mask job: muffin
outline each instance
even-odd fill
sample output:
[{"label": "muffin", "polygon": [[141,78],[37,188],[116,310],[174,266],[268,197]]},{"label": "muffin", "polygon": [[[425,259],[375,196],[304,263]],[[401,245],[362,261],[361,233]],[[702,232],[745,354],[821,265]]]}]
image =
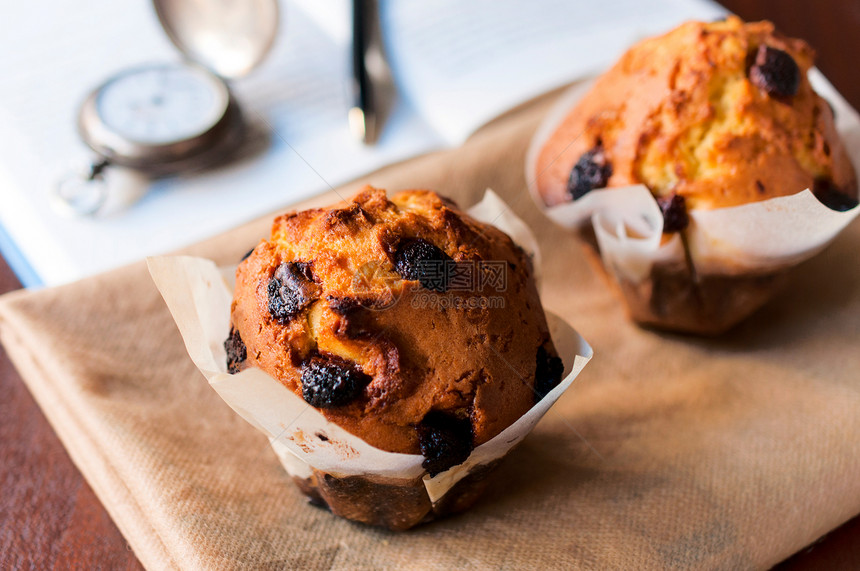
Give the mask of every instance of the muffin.
[{"label": "muffin", "polygon": [[[260,242],[238,266],[231,312],[231,331],[225,345],[230,373],[253,367],[263,370],[347,432],[386,452],[423,455],[423,468],[432,477],[466,461],[474,447],[484,444],[512,424],[560,382],[564,368],[554,346],[536,288],[530,257],[502,231],[469,217],[452,202],[426,190],[402,191],[388,198],[383,190],[366,187],[350,201],[330,207],[289,213],[275,219],[270,238]],[[444,505],[432,505],[419,478],[407,483],[372,477],[314,473],[296,482],[308,496],[351,519],[401,530],[446,512],[464,509],[474,498],[487,469],[459,481],[457,494],[447,496]]]},{"label": "muffin", "polygon": [[[534,156],[534,189],[546,208],[566,204],[604,188],[645,184],[655,198],[663,217],[663,244],[679,237],[685,255],[654,264],[646,280],[619,279],[631,316],[640,323],[670,329],[702,333],[720,333],[737,323],[769,299],[785,272],[785,267],[754,271],[725,264],[721,267],[705,267],[696,250],[689,248],[692,212],[734,207],[792,195],[809,188],[827,207],[844,212],[857,206],[857,178],[847,152],[835,128],[833,109],[811,87],[806,74],[813,64],[814,52],[804,41],[780,36],[769,22],[745,23],[733,16],[716,23],[689,22],[664,35],[638,43],[604,74],[557,126]],[[598,246],[591,228],[581,229],[587,245],[596,250]]]}]

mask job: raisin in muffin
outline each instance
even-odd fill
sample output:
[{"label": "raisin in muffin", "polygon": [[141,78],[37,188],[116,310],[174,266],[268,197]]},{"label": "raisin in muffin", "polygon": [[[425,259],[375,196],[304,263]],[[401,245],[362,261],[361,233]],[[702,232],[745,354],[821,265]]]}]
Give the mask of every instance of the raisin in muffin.
[{"label": "raisin in muffin", "polygon": [[554,348],[535,285],[530,257],[503,232],[466,215],[452,202],[429,191],[402,191],[388,199],[383,191],[367,187],[350,201],[327,208],[288,213],[275,219],[270,238],[259,243],[237,269],[230,336],[225,344],[231,373],[252,366],[264,370],[335,423],[375,447],[391,452],[424,455],[424,467],[432,476],[466,460],[474,447],[486,442],[513,423],[560,381],[564,367]]},{"label": "raisin in muffin", "polygon": [[[696,268],[696,252],[690,252],[686,235],[690,222],[688,211],[730,207],[798,193],[808,187],[829,208],[844,211],[857,205],[857,178],[845,148],[836,131],[832,109],[812,88],[806,74],[813,63],[814,52],[804,41],[780,36],[769,22],[745,23],[734,16],[716,23],[689,22],[660,37],[651,38],[636,45],[605,73],[561,122],[535,156],[536,191],[547,207],[573,201],[602,188],[644,184],[651,190],[664,216],[664,242],[680,234],[687,255],[673,264],[655,264],[649,279],[638,283],[622,280],[619,284],[633,318],[642,324],[697,333],[720,333],[740,321],[770,298],[785,272],[744,273],[730,268],[724,273]],[[591,228],[582,232],[586,242],[597,249]]]}]

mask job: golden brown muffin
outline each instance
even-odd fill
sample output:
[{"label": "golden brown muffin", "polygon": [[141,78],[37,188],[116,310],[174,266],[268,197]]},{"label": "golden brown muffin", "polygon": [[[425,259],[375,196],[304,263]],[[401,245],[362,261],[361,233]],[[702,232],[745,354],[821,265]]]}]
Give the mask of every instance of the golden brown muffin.
[{"label": "golden brown muffin", "polygon": [[[857,181],[853,166],[835,129],[832,107],[814,92],[806,75],[813,63],[814,52],[804,41],[780,36],[769,22],[745,23],[734,16],[716,23],[688,22],[664,35],[638,43],[598,80],[548,137],[534,158],[535,188],[547,207],[569,202],[601,188],[645,184],[655,196],[663,214],[663,244],[680,231],[684,258],[658,261],[643,280],[620,274],[612,276],[632,318],[640,324],[665,329],[705,334],[719,334],[734,326],[764,304],[784,282],[786,267],[739,272],[731,268],[698,268],[695,253],[688,248],[689,210],[728,207],[794,194],[810,187],[819,200],[834,210],[846,210],[857,205]],[[580,234],[592,253],[600,251],[591,227],[581,227]]]},{"label": "golden brown muffin", "polygon": [[[648,39],[631,48],[593,87],[550,137],[537,158],[537,190],[548,206],[570,201],[595,188],[646,184],[657,197],[681,196],[673,208],[707,209],[732,206],[796,193],[810,187],[827,205],[841,210],[856,204],[857,182],[852,165],[834,127],[833,114],[829,104],[814,92],[807,77],[815,53],[803,40],[787,38],[775,32],[771,22],[744,23],[735,16],[722,21],[709,23],[689,22],[660,37]],[[669,231],[680,229],[669,223]]]},{"label": "golden brown muffin", "polygon": [[552,344],[534,281],[530,257],[502,231],[468,217],[454,203],[426,190],[401,191],[388,199],[384,191],[367,187],[350,201],[327,208],[288,213],[275,219],[270,239],[260,242],[238,268],[231,318],[233,330],[226,344],[232,372],[255,365],[321,411],[329,419],[374,446],[387,451],[425,455],[425,467],[432,475],[465,460],[473,447],[485,443],[515,421],[559,382],[563,367]]}]

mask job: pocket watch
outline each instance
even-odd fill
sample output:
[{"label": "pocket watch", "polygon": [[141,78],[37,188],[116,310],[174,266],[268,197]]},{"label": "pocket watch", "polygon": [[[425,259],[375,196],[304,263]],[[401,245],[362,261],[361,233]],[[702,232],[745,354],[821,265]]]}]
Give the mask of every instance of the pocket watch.
[{"label": "pocket watch", "polygon": [[66,212],[76,215],[91,215],[100,212],[111,191],[106,169],[115,167],[133,170],[148,177],[172,175],[204,167],[225,158],[238,146],[243,130],[242,113],[226,81],[246,75],[263,60],[270,50],[277,33],[279,13],[277,0],[223,0],[216,2],[199,2],[195,0],[153,0],[158,19],[171,41],[187,58],[181,62],[156,62],[124,70],[103,82],[82,103],[78,117],[78,130],[82,139],[97,155],[85,172],[68,175],[57,184],[55,197]]}]

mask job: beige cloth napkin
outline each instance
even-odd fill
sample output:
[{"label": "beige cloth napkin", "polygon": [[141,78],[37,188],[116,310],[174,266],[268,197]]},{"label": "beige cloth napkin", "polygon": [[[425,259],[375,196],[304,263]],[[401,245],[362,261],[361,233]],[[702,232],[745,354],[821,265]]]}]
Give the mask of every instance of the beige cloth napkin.
[{"label": "beige cloth napkin", "polygon": [[[706,340],[642,331],[625,320],[621,304],[589,267],[574,238],[544,219],[528,196],[523,170],[525,148],[551,97],[495,121],[457,150],[440,152],[382,170],[338,191],[345,197],[366,181],[390,190],[423,187],[439,190],[468,207],[491,186],[533,227],[543,248],[543,299],[546,306],[569,319],[595,348],[596,355],[575,385],[501,467],[485,497],[468,513],[399,534],[353,524],[307,504],[282,470],[266,439],[225,405],[192,365],[168,312],[141,263],[60,288],[9,294],[0,301],[2,338],[12,359],[72,456],[144,564],[152,569],[541,568],[767,568],[860,511],[860,267],[857,263],[860,225],[855,222],[824,254],[796,270],[790,288],[742,326],[719,340]],[[268,231],[270,216],[189,249],[222,263],[233,263]],[[331,192],[315,202],[332,202]]]}]

